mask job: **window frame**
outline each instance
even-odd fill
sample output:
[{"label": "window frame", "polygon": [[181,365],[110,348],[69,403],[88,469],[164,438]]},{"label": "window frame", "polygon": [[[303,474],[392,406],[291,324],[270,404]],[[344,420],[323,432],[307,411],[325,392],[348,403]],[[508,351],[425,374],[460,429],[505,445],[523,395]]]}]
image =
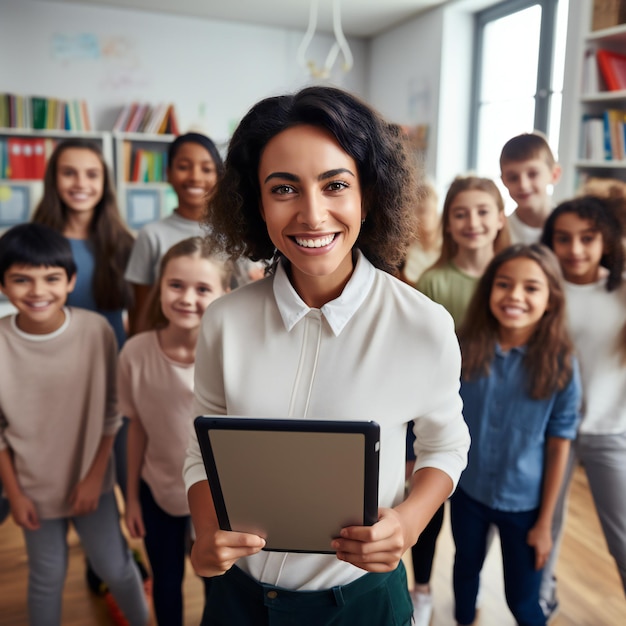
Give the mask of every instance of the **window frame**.
[{"label": "window frame", "polygon": [[506,0],[474,14],[474,31],[475,43],[472,64],[474,80],[472,82],[468,163],[470,169],[476,169],[478,161],[478,153],[480,98],[483,75],[482,61],[484,48],[484,33],[486,26],[492,22],[537,5],[541,6],[541,19],[538,57],[537,80],[534,97],[535,103],[534,129],[548,134],[549,129],[550,107],[554,91],[552,83],[557,12],[559,0]]}]

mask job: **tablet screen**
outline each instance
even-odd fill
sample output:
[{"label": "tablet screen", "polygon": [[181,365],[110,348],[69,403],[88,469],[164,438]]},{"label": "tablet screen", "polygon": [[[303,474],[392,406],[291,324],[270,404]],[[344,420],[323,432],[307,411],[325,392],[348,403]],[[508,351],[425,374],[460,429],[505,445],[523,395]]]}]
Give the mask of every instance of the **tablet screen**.
[{"label": "tablet screen", "polygon": [[378,480],[378,426],[371,422],[343,422],[304,420],[273,420],[242,418],[201,418],[207,420],[198,432],[208,477],[219,522],[222,529],[253,533],[265,538],[267,550],[303,552],[333,552],[329,544],[344,526],[373,524],[376,520]]}]

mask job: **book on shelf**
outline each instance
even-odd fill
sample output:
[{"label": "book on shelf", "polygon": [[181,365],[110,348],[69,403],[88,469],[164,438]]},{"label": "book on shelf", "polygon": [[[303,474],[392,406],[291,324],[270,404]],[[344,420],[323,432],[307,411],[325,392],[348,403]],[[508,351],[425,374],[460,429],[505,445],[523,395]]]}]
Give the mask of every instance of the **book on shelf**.
[{"label": "book on shelf", "polygon": [[47,161],[56,143],[52,138],[34,137],[7,137],[0,140],[0,179],[17,180],[43,180]]},{"label": "book on shelf", "polygon": [[626,157],[624,134],[626,117],[626,110],[613,109],[609,109],[604,112],[605,144],[605,156],[606,160],[619,161],[623,161]]},{"label": "book on shelf", "polygon": [[[130,159],[126,160],[128,153],[131,148],[124,147],[124,168],[127,182],[162,182],[167,180],[167,155],[165,150],[155,150],[137,149],[130,154]],[[127,143],[131,146],[131,142],[125,142]]]},{"label": "book on shelf", "polygon": [[602,87],[602,83],[601,83],[595,49],[587,49],[585,52],[583,64],[583,69],[582,92],[585,94],[595,94],[601,91]]},{"label": "book on shelf", "polygon": [[149,134],[179,134],[178,125],[173,104],[162,103],[152,106],[146,103],[132,102],[123,107],[120,111],[113,126],[113,131],[120,132],[135,132]]},{"label": "book on shelf", "polygon": [[125,106],[120,110],[112,129],[114,132],[121,131],[125,131],[126,128],[134,112],[134,108],[137,106],[135,102]]},{"label": "book on shelf", "polygon": [[599,71],[609,91],[615,91],[626,90],[626,55],[617,53],[609,50],[597,49],[596,55]]},{"label": "book on shelf", "polygon": [[124,182],[130,182],[131,178],[132,149],[132,142],[125,140],[122,145],[122,160],[124,176]]},{"label": "book on shelf", "polygon": [[148,109],[148,104],[138,104],[135,109],[131,118],[125,130],[128,132],[138,132],[141,122]]},{"label": "book on shelf", "polygon": [[626,0],[594,0],[593,4],[592,23],[592,30],[599,30],[616,26],[620,24],[626,23]]},{"label": "book on shelf", "polygon": [[7,179],[9,174],[8,155],[8,143],[6,139],[0,138],[0,179]]},{"label": "book on shelf", "polygon": [[581,146],[580,153],[582,158],[594,161],[626,161],[626,110],[618,109],[607,109],[603,113],[595,114],[584,114],[582,118]]},{"label": "book on shelf", "polygon": [[0,93],[0,127],[21,129],[87,131],[91,130],[91,126],[86,102],[82,100],[66,100],[36,96],[24,96],[6,93]]},{"label": "book on shelf", "polygon": [[584,114],[582,118],[581,147],[580,153],[582,158],[594,161],[601,161],[605,159],[604,119],[602,115],[596,115]]}]

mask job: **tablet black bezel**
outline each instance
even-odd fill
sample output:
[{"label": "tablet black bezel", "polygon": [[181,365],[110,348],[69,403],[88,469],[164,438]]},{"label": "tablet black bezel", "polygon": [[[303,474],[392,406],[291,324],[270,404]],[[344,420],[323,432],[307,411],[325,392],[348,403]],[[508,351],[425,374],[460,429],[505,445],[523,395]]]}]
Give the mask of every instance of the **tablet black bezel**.
[{"label": "tablet black bezel", "polygon": [[[363,458],[364,465],[363,506],[363,525],[372,525],[378,520],[378,498],[380,431],[378,423],[370,421],[317,420],[311,419],[279,419],[224,416],[197,416],[194,423],[219,525],[222,530],[232,530],[226,507],[209,435],[210,430],[229,430],[289,432],[358,433],[364,435]],[[307,553],[323,553],[334,554],[332,550],[314,550],[289,548],[288,552]],[[266,551],[288,551],[284,549],[266,547]]]}]

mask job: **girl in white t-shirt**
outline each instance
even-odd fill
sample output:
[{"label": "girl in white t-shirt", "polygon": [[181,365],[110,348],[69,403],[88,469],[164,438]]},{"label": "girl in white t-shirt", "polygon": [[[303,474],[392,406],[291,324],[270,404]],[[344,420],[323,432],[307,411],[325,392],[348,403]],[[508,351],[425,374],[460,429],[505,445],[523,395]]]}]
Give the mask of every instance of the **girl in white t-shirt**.
[{"label": "girl in white t-shirt", "polygon": [[[565,281],[569,330],[580,361],[583,393],[582,421],[572,451],[569,476],[565,483],[553,531],[555,535],[560,534],[565,497],[572,469],[578,461],[582,462],[610,553],[615,560],[626,594],[626,463],[626,336],[626,266],[623,238],[626,233],[620,214],[623,210],[623,198],[603,199],[591,196],[584,196],[563,203],[554,209],[545,224],[541,242],[553,249],[560,262]],[[542,601],[546,615],[553,613],[558,605],[553,573],[558,550],[558,543],[544,572],[542,587]]]},{"label": "girl in white t-shirt", "polygon": [[157,286],[150,301],[148,316],[151,330],[136,335],[127,342],[120,354],[118,387],[120,410],[131,419],[128,440],[128,482],[125,520],[131,536],[144,539],[153,574],[153,591],[155,615],[160,625],[174,626],[183,624],[182,584],[184,573],[185,551],[190,519],[182,473],[192,414],[193,381],[196,342],[201,318],[208,304],[228,291],[231,277],[230,264],[214,255],[200,237],[192,237],[175,244],[163,257]]}]

